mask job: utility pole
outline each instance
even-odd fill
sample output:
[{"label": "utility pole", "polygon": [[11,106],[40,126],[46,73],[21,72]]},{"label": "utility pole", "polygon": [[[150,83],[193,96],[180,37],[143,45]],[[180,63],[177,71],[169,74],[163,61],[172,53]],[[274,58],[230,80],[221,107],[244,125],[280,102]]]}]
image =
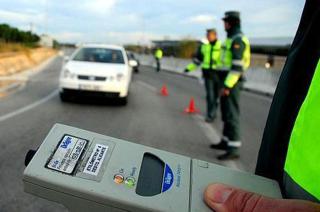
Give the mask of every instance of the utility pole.
[{"label": "utility pole", "polygon": [[32,22],[30,22],[30,29],[29,29],[32,34],[34,31],[34,23]]},{"label": "utility pole", "polygon": [[45,26],[44,29],[44,34],[48,34],[48,0],[45,0],[45,18],[44,22]]}]

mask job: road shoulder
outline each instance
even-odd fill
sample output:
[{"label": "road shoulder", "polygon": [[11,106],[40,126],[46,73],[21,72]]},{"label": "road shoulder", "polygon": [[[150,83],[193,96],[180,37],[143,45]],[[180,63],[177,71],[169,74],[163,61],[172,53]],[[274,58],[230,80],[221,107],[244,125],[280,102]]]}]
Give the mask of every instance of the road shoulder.
[{"label": "road shoulder", "polygon": [[6,81],[9,83],[5,86],[0,88],[0,98],[7,96],[23,88],[26,83],[30,78],[36,74],[40,73],[42,71],[54,61],[58,56],[59,55],[54,55],[44,61],[38,65],[32,68],[25,70],[13,75],[9,76],[4,76],[0,77],[0,81]]}]

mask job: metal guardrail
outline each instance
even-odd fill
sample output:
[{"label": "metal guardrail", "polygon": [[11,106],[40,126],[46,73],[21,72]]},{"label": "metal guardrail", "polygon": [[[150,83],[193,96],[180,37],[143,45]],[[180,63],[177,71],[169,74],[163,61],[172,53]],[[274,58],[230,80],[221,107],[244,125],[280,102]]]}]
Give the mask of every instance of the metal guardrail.
[{"label": "metal guardrail", "polygon": [[[272,96],[274,94],[279,78],[281,74],[281,70],[268,69],[264,67],[252,67],[245,73],[246,81],[244,85],[245,89],[264,94]],[[186,66],[192,61],[190,60],[171,57],[164,57],[161,62],[162,69],[173,72],[185,75],[183,72]],[[148,66],[155,67],[156,65],[155,61],[152,55],[137,54],[137,57],[142,65]],[[187,74],[194,77],[201,78],[201,71],[195,71]]]}]

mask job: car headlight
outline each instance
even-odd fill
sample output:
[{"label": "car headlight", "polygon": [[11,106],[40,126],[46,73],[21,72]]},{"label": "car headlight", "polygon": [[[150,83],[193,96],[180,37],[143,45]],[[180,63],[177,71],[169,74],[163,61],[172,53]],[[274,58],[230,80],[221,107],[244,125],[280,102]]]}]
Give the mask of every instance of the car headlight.
[{"label": "car headlight", "polygon": [[137,67],[138,66],[138,62],[135,60],[129,60],[129,65],[132,67]]},{"label": "car headlight", "polygon": [[119,72],[116,76],[116,78],[119,82],[120,81],[124,80],[125,76],[124,74],[120,73]]},{"label": "car headlight", "polygon": [[63,78],[67,78],[72,79],[76,78],[78,76],[76,74],[72,73],[67,69],[64,69],[63,74]]}]

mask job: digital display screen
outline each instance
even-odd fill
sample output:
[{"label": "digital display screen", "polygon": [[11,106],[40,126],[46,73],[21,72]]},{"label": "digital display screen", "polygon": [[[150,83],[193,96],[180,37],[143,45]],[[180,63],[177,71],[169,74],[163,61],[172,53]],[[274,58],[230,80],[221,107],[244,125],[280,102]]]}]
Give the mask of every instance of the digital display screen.
[{"label": "digital display screen", "polygon": [[139,175],[139,177],[136,189],[136,193],[141,196],[153,196],[161,193],[162,191],[163,176],[164,174],[165,163],[157,157],[149,153],[145,153],[143,157],[142,163]]}]

